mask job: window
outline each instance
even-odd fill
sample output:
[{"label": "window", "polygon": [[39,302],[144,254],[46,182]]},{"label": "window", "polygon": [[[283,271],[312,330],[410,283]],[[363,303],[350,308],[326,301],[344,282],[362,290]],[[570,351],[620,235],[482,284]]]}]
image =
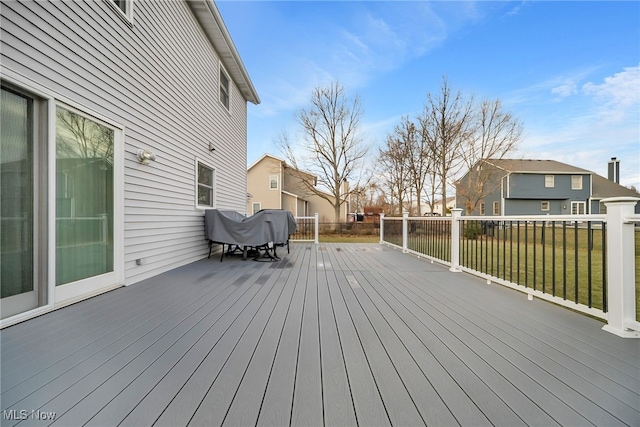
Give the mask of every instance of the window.
[{"label": "window", "polygon": [[497,202],[493,202],[493,215],[500,215],[500,206],[499,202],[495,201]]},{"label": "window", "polygon": [[550,209],[550,202],[548,201],[541,201],[541,211],[549,211]]},{"label": "window", "polygon": [[261,203],[259,202],[256,202],[252,203],[252,214],[256,214],[257,212],[261,210]]},{"label": "window", "polygon": [[482,201],[479,205],[480,216],[481,215],[485,215],[485,203],[483,202]]},{"label": "window", "polygon": [[586,202],[582,202],[572,201],[571,204],[571,214],[574,215],[584,215],[586,212]]},{"label": "window", "polygon": [[230,109],[230,88],[229,90],[230,84],[229,79],[224,70],[220,67],[219,77],[220,87],[220,102],[228,109]]},{"label": "window", "polygon": [[197,206],[202,207],[213,207],[215,202],[214,197],[214,169],[209,167],[201,162],[197,162]]},{"label": "window", "polygon": [[133,0],[111,0],[111,3],[116,6],[116,7],[129,22],[131,22],[133,18]]},{"label": "window", "polygon": [[583,179],[582,175],[572,175],[571,178],[571,189],[574,190],[582,190],[583,186]]},{"label": "window", "polygon": [[278,175],[270,175],[269,180],[269,188],[273,190],[274,189],[278,189]]},{"label": "window", "polygon": [[545,187],[548,188],[553,188],[554,186],[554,175],[545,175]]}]

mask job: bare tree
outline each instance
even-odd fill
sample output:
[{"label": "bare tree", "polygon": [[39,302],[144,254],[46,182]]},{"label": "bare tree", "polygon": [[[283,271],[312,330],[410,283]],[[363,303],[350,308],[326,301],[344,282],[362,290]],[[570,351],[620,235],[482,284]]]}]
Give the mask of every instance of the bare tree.
[{"label": "bare tree", "polygon": [[521,139],[523,127],[521,122],[503,109],[501,101],[498,99],[482,102],[477,110],[473,132],[461,147],[460,155],[468,171],[464,181],[464,185],[457,185],[457,195],[464,199],[466,213],[470,213],[475,210],[477,204],[500,185],[500,181],[496,175],[500,171],[493,167],[483,167],[483,161],[501,159],[516,150]]},{"label": "bare tree", "polygon": [[57,157],[62,158],[101,159],[111,164],[113,163],[113,144],[114,134],[113,130],[97,123],[85,117],[59,107],[56,112],[56,118],[59,125],[57,128],[56,145]]},{"label": "bare tree", "polygon": [[303,135],[300,144],[295,144],[286,137],[281,137],[278,144],[287,161],[298,171],[305,170],[316,176],[318,185],[327,189],[330,196],[307,180],[302,179],[308,190],[332,204],[334,208],[335,222],[340,220],[340,208],[349,196],[350,191],[346,184],[351,180],[357,181],[355,186],[362,185],[360,182],[363,169],[363,161],[369,151],[359,132],[359,125],[363,111],[359,98],[348,99],[342,86],[336,82],[326,87],[318,87],[313,90],[310,107],[301,110],[295,117],[301,126]]},{"label": "bare tree", "polygon": [[378,165],[381,170],[384,181],[383,185],[389,190],[392,207],[396,200],[399,209],[399,213],[403,213],[403,205],[410,183],[408,177],[408,155],[407,144],[402,138],[402,131],[400,126],[396,126],[394,133],[387,136],[386,145],[384,149],[379,149],[379,160]]},{"label": "bare tree", "polygon": [[429,146],[428,150],[434,161],[434,170],[439,182],[442,201],[446,204],[448,183],[457,172],[462,165],[460,153],[460,147],[469,136],[472,130],[473,120],[473,98],[465,99],[460,91],[453,94],[447,80],[444,76],[440,93],[436,95],[427,94],[427,100],[422,117],[423,132],[427,132],[429,136],[427,140]]}]

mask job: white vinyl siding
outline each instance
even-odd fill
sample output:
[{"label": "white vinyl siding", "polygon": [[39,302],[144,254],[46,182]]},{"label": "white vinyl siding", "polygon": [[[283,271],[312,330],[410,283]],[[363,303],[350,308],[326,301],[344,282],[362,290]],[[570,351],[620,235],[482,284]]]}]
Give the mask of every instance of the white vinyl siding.
[{"label": "white vinyl siding", "polygon": [[[79,105],[124,126],[124,251],[125,283],[130,284],[202,258],[208,253],[203,234],[203,212],[194,208],[194,157],[205,159],[222,178],[216,185],[217,207],[246,212],[246,102],[232,80],[229,100],[234,106],[231,114],[218,100],[218,83],[210,71],[219,69],[220,61],[186,3],[181,1],[136,2],[135,25],[129,26],[114,13],[114,5],[107,2],[59,2],[3,2],[0,59],[5,73],[13,70]],[[136,161],[135,154],[141,147],[157,154],[157,160],[145,166]],[[212,153],[207,149],[211,140],[217,149]],[[143,257],[146,263],[137,267],[135,260]]]},{"label": "white vinyl siding", "polygon": [[117,10],[118,13],[121,13],[124,18],[130,23],[134,22],[133,21],[134,0],[110,0]]}]

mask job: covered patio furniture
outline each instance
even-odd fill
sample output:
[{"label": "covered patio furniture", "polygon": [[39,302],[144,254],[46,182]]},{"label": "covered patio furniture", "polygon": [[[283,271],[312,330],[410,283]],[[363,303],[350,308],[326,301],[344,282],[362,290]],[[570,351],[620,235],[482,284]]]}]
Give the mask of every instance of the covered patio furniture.
[{"label": "covered patio furniture", "polygon": [[225,245],[229,246],[228,251],[232,252],[239,248],[243,251],[243,259],[247,259],[247,252],[249,248],[255,248],[264,251],[264,257],[273,260],[278,260],[275,247],[288,245],[290,235],[296,232],[297,226],[296,220],[290,211],[270,209],[261,210],[248,218],[236,211],[213,209],[205,211],[205,236],[209,242],[209,256],[210,258],[213,243],[222,244],[221,262],[225,253]]}]

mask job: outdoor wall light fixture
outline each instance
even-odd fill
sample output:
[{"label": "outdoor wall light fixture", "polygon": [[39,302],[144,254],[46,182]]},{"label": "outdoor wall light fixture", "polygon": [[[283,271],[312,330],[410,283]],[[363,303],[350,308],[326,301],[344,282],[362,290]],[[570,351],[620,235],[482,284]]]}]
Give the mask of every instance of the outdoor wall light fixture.
[{"label": "outdoor wall light fixture", "polygon": [[209,142],[209,151],[211,152],[215,151],[215,147],[213,147],[213,143],[211,142]]},{"label": "outdoor wall light fixture", "polygon": [[157,156],[153,153],[147,150],[143,149],[139,149],[137,152],[137,159],[140,163],[145,164],[147,164],[151,161],[155,161]]}]

